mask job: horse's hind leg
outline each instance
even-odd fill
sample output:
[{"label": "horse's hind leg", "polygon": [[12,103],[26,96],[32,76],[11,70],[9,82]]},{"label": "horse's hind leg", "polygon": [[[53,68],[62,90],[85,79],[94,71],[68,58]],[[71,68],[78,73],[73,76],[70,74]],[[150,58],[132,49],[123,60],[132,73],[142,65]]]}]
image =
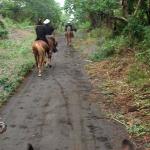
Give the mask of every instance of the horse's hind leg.
[{"label": "horse's hind leg", "polygon": [[66,36],[67,46],[69,46],[69,34],[67,32]]},{"label": "horse's hind leg", "polygon": [[72,37],[70,36],[69,42],[69,46],[71,46],[72,42]]},{"label": "horse's hind leg", "polygon": [[35,53],[34,55],[36,63],[36,67],[38,68],[38,57]]},{"label": "horse's hind leg", "polygon": [[36,66],[38,69],[38,55],[37,51],[33,50],[34,57],[35,59]]},{"label": "horse's hind leg", "polygon": [[30,144],[28,144],[27,150],[34,150],[33,146]]},{"label": "horse's hind leg", "polygon": [[45,53],[44,52],[39,55],[38,68],[38,76],[41,77],[42,76],[42,72],[44,65],[45,57]]},{"label": "horse's hind leg", "polygon": [[72,36],[70,31],[68,34],[68,46],[71,46],[72,40]]},{"label": "horse's hind leg", "polygon": [[53,52],[48,52],[48,66],[51,67],[52,67],[51,63],[52,53]]}]

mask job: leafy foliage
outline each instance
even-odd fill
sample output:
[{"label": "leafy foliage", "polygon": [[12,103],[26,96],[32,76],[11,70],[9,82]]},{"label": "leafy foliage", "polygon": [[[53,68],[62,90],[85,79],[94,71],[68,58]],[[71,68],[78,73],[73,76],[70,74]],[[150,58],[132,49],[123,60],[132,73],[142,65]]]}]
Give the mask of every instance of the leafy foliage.
[{"label": "leafy foliage", "polygon": [[3,38],[7,36],[8,32],[3,22],[1,20],[0,23],[0,38]]},{"label": "leafy foliage", "polygon": [[2,1],[0,4],[0,12],[4,17],[8,17],[14,20],[22,22],[22,21],[26,20],[35,21],[39,18],[44,18],[42,19],[49,18],[50,18],[53,23],[57,25],[60,21],[60,18],[61,10],[58,4],[53,0],[12,0],[2,0]]},{"label": "leafy foliage", "polygon": [[22,38],[16,39],[6,39],[0,40],[0,48],[1,52],[0,57],[0,97],[0,105],[7,100],[8,96],[12,93],[23,79],[27,72],[32,69],[34,63],[34,59],[32,54],[30,46],[32,41],[34,40],[34,36],[29,32],[28,36],[26,38],[26,36]]},{"label": "leafy foliage", "polygon": [[120,53],[120,49],[125,46],[127,41],[126,42],[126,38],[122,36],[119,36],[114,39],[110,39],[112,40],[108,39],[104,41],[104,42],[99,49],[95,52],[94,52],[90,58],[94,61],[99,61],[111,56],[115,54]]}]

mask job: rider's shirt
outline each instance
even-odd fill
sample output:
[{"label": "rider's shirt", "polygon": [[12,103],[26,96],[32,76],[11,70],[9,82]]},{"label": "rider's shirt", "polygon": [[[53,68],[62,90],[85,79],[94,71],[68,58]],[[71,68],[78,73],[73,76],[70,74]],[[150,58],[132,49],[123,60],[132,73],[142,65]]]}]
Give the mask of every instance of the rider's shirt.
[{"label": "rider's shirt", "polygon": [[43,25],[37,25],[35,31],[36,29],[36,33],[37,37],[36,40],[43,40],[47,42],[46,37],[46,33],[45,26]]},{"label": "rider's shirt", "polygon": [[49,25],[45,25],[45,29],[46,35],[52,35],[53,31],[54,33],[54,28],[53,27]]}]

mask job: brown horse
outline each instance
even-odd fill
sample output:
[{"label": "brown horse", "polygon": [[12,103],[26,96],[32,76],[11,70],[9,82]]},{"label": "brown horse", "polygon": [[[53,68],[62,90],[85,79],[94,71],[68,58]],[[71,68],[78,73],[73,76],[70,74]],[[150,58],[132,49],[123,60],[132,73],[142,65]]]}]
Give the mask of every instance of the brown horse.
[{"label": "brown horse", "polygon": [[[35,57],[36,65],[38,69],[38,76],[40,77],[42,76],[42,72],[45,62],[50,66],[51,66],[50,63],[51,63],[52,51],[54,47],[54,44],[52,39],[50,38],[48,41],[49,44],[48,44],[45,42],[41,40],[35,41],[34,42],[32,46],[33,53]],[[46,54],[48,58],[48,63],[46,60]]]},{"label": "brown horse", "polygon": [[71,46],[72,40],[72,39],[74,36],[73,30],[72,32],[70,27],[68,27],[66,32],[65,35],[68,47],[69,46]]}]

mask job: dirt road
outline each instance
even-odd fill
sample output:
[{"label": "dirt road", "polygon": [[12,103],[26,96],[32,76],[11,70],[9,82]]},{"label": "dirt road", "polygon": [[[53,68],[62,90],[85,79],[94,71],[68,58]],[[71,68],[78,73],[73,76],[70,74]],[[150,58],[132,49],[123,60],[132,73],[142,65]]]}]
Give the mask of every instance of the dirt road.
[{"label": "dirt road", "polygon": [[2,109],[0,115],[8,123],[8,129],[6,133],[0,136],[0,150],[25,150],[27,143],[32,143],[36,150],[113,150],[118,150],[122,139],[126,137],[126,133],[121,125],[109,120],[105,118],[102,112],[100,112],[97,103],[89,103],[89,95],[92,88],[84,71],[83,66],[83,62],[79,56],[79,54],[72,49],[67,48],[62,37],[59,37],[59,53],[54,56],[53,61],[53,67],[45,69],[44,74],[42,78],[37,77],[36,71],[34,70],[17,92],[10,100],[8,104]]}]

